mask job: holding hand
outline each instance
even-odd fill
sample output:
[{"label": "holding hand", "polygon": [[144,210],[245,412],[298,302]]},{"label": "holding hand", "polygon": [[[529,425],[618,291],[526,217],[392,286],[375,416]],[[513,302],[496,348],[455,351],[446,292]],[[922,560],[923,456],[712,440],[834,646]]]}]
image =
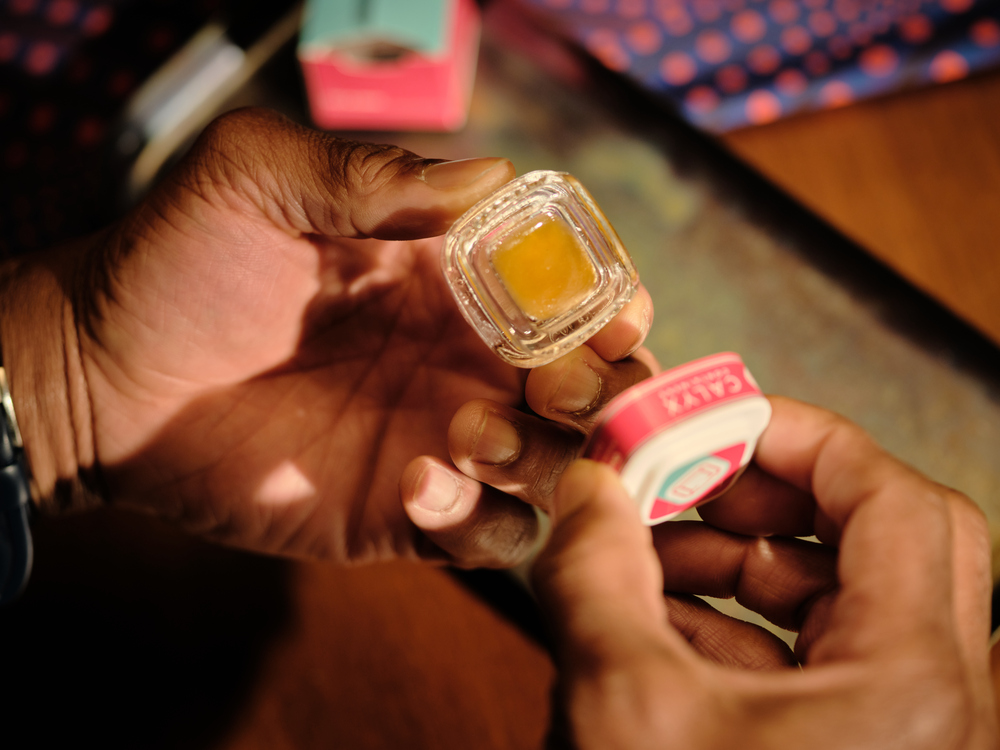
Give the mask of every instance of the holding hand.
[{"label": "holding hand", "polygon": [[[990,569],[989,540],[984,516],[965,496],[933,483],[882,451],[857,426],[823,410],[785,399],[772,399],[774,416],[758,445],[755,464],[728,494],[701,508],[706,523],[680,522],[647,529],[611,469],[585,460],[569,468],[556,489],[552,539],[535,566],[536,587],[555,629],[574,739],[580,748],[870,748],[874,749],[995,748],[997,732],[988,664]],[[691,595],[730,596],[780,626],[800,633],[794,654],[773,634],[719,613]],[[793,538],[817,534],[821,545]]]},{"label": "holding hand", "polygon": [[[0,276],[0,341],[38,497],[44,508],[83,507],[99,496],[160,515],[208,537],[255,550],[352,562],[403,555],[470,564],[512,564],[529,552],[537,525],[531,506],[454,471],[448,458],[483,468],[481,479],[531,502],[546,504],[557,474],[576,455],[589,412],[650,371],[633,358],[649,327],[652,306],[644,289],[592,342],[573,354],[602,376],[590,404],[563,417],[572,429],[544,423],[516,409],[537,399],[542,415],[570,359],[529,374],[500,362],[465,322],[446,287],[439,265],[439,236],[467,209],[515,175],[507,160],[430,161],[398,148],[349,142],[298,126],[272,112],[243,109],[212,123],[185,158],[132,213],[104,232],[65,249],[4,267]],[[484,413],[517,415],[519,444],[503,455],[485,449],[490,432],[473,424]],[[452,477],[452,502],[427,470],[434,463],[437,478]],[[552,453],[564,454],[560,464],[547,463]]]}]

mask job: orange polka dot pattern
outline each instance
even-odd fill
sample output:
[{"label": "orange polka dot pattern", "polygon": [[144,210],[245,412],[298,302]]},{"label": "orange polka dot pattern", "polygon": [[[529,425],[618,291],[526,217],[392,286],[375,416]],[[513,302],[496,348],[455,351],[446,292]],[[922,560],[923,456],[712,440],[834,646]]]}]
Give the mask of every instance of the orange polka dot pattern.
[{"label": "orange polka dot pattern", "polygon": [[611,0],[598,4],[590,0],[525,0],[555,21],[564,32],[609,68],[627,75],[674,104],[683,116],[702,129],[719,132],[770,121],[799,112],[836,107],[909,87],[957,80],[977,71],[1000,65],[1000,0]]}]

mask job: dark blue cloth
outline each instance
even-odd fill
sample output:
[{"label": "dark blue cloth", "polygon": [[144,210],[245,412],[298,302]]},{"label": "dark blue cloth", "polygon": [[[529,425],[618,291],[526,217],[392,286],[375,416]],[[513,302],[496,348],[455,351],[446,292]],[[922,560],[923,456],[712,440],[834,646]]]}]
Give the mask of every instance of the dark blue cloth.
[{"label": "dark blue cloth", "polygon": [[911,87],[951,81],[1000,64],[1000,0],[523,0],[606,65],[672,102],[686,119],[705,130],[720,132],[801,112],[837,106]]}]

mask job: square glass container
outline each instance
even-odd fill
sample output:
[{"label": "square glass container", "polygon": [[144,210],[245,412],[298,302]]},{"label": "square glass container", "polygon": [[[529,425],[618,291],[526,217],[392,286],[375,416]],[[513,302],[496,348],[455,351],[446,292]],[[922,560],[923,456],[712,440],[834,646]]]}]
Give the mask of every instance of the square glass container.
[{"label": "square glass container", "polygon": [[592,337],[633,297],[639,280],[635,266],[608,220],[584,187],[568,173],[535,170],[512,181],[470,209],[448,230],[443,249],[442,268],[461,312],[486,343],[504,360],[518,367],[534,367],[552,361]]}]

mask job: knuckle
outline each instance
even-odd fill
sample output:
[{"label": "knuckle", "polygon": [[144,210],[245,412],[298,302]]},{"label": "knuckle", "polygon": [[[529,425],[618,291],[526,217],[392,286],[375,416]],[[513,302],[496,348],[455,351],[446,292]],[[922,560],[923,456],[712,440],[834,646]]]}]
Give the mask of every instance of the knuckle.
[{"label": "knuckle", "polygon": [[414,155],[400,147],[382,144],[372,144],[334,139],[328,148],[330,172],[333,176],[335,184],[342,189],[367,195],[376,192],[400,172],[416,160]]},{"label": "knuckle", "polygon": [[828,412],[828,417],[831,423],[828,441],[833,442],[841,442],[845,444],[857,446],[858,450],[879,452],[881,454],[882,450],[868,431],[856,423],[839,414],[832,412]]},{"label": "knuckle", "polygon": [[532,549],[537,537],[538,527],[533,517],[496,516],[469,529],[466,533],[466,542],[462,546],[470,550],[478,550],[473,554],[462,555],[461,567],[469,567],[510,568],[524,560]]},{"label": "knuckle", "polygon": [[578,457],[582,443],[578,437],[562,434],[559,438],[551,441],[545,449],[529,452],[530,458],[525,460],[523,468],[529,480],[526,485],[527,499],[535,504],[548,506],[560,478],[568,466]]},{"label": "knuckle", "polygon": [[244,108],[231,111],[219,116],[206,126],[187,157],[187,163],[194,166],[193,170],[182,170],[180,179],[190,181],[196,189],[216,184],[258,189],[263,189],[269,180],[266,170],[261,167],[267,164],[273,149],[274,138],[268,136],[286,120],[277,113],[261,108]]},{"label": "knuckle", "polygon": [[261,108],[244,108],[227,112],[214,119],[203,131],[198,143],[202,148],[211,152],[227,152],[239,149],[252,142],[256,142],[260,134],[272,128],[279,118],[277,114]]},{"label": "knuckle", "polygon": [[[886,684],[885,688],[894,692],[898,701],[905,701],[910,706],[909,715],[917,720],[909,722],[908,729],[914,742],[934,738],[935,747],[965,747],[971,728],[977,724],[978,714],[971,686],[967,684],[958,667],[945,669],[928,665],[914,679],[910,679],[908,688],[899,689],[902,682]],[[906,728],[902,735],[906,737]]]},{"label": "knuckle", "polygon": [[955,519],[958,533],[963,537],[963,541],[977,543],[989,550],[991,538],[989,521],[983,508],[966,495],[958,490],[945,487],[943,491],[944,501]]},{"label": "knuckle", "polygon": [[961,518],[971,524],[982,527],[983,534],[987,534],[987,520],[986,515],[982,508],[964,493],[953,488],[943,487],[941,491],[945,502],[952,511]]},{"label": "knuckle", "polygon": [[375,197],[397,177],[419,162],[419,157],[401,148],[390,145],[355,142],[331,137],[326,146],[325,192],[329,195],[332,205],[339,207],[329,219],[341,236],[369,236],[378,222],[373,217],[379,213],[374,204]]}]

